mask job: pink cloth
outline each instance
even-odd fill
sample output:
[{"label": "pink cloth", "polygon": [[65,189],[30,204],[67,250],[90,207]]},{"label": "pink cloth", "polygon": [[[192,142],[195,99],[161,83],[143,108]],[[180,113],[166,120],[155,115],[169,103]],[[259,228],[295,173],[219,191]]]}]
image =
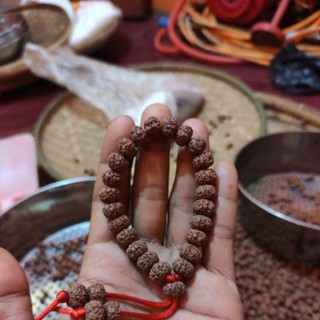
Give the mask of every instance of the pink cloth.
[{"label": "pink cloth", "polygon": [[37,164],[35,141],[32,135],[28,133],[21,134],[5,138],[0,140],[0,215],[7,210],[22,198],[37,190],[39,185],[38,181]]}]

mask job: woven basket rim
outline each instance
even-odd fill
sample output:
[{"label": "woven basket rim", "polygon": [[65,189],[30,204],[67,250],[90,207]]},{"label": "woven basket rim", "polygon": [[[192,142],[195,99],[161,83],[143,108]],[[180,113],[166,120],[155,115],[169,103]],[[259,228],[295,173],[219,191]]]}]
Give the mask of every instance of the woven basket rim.
[{"label": "woven basket rim", "polygon": [[[225,73],[214,69],[208,69],[190,64],[152,63],[154,64],[136,64],[131,66],[131,68],[140,71],[153,72],[162,71],[175,72],[173,71],[182,72],[187,72],[204,75],[221,81],[233,87],[244,95],[254,107],[259,117],[260,125],[258,136],[265,134],[266,130],[266,119],[263,106],[261,100],[257,98],[254,92],[246,85],[236,78]],[[34,128],[34,133],[36,142],[38,162],[41,167],[52,177],[56,180],[65,179],[65,178],[55,170],[47,160],[41,146],[41,139],[42,131],[44,130],[46,121],[64,101],[76,95],[68,91],[67,90],[51,101],[47,107],[42,113],[38,119]]]}]

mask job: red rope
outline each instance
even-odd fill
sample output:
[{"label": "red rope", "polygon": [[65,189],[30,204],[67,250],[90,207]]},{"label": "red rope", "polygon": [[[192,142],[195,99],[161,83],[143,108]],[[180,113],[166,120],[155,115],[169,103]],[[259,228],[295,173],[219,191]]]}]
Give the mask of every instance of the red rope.
[{"label": "red rope", "polygon": [[147,306],[155,308],[162,308],[169,307],[172,303],[171,299],[167,299],[162,301],[157,302],[143,299],[132,296],[127,295],[118,293],[107,293],[107,298],[119,299],[123,300],[130,301],[141,304]]},{"label": "red rope", "polygon": [[59,313],[67,314],[71,316],[73,320],[74,319],[81,319],[85,316],[86,312],[85,308],[70,309],[70,308],[57,307],[56,310]]},{"label": "red rope", "polygon": [[41,320],[45,318],[50,312],[55,311],[59,303],[62,303],[67,302],[69,296],[67,291],[60,291],[56,296],[55,300],[54,300],[35,318],[35,320]]},{"label": "red rope", "polygon": [[[178,298],[169,298],[162,301],[157,301],[157,302],[144,299],[124,294],[116,293],[106,293],[106,299],[110,298],[129,301],[146,306],[153,308],[159,309],[168,308],[164,311],[159,313],[150,314],[134,312],[121,312],[122,318],[130,318],[152,320],[159,320],[166,319],[172,315],[176,310],[178,306]],[[69,295],[67,291],[60,291],[55,298],[34,320],[41,320],[45,318],[50,312],[56,312],[70,315],[74,319],[81,319],[85,316],[86,312],[85,308],[80,308],[74,309],[61,307],[57,306],[61,303],[67,303]],[[181,276],[174,274],[166,276],[166,282],[170,283],[181,280]]]},{"label": "red rope", "polygon": [[172,315],[176,310],[178,306],[178,299],[176,298],[172,298],[170,299],[166,299],[170,301],[170,307],[166,310],[160,313],[150,314],[139,313],[131,312],[121,312],[122,317],[125,318],[145,319],[146,320],[159,320],[166,319]]},{"label": "red rope", "polygon": [[[154,43],[155,47],[161,52],[166,53],[174,53],[181,52],[187,55],[204,62],[213,63],[226,63],[231,64],[243,62],[240,59],[231,57],[222,56],[217,54],[209,53],[199,50],[183,41],[179,36],[176,31],[176,23],[180,14],[183,10],[183,8],[187,0],[177,0],[175,5],[172,9],[170,13],[169,22],[166,30],[160,29],[157,34],[155,38]],[[166,48],[161,42],[165,35],[168,37],[172,44]]]}]

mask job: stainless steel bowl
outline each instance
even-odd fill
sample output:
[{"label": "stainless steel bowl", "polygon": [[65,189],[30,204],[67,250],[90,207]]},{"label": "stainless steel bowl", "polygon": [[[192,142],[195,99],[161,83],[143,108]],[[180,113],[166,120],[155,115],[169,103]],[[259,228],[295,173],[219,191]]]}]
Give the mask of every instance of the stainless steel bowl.
[{"label": "stainless steel bowl", "polygon": [[76,178],[64,180],[54,183],[41,188],[35,193],[20,202],[3,214],[0,218],[0,246],[8,250],[19,260],[30,250],[34,247],[41,241],[50,235],[66,227],[85,221],[89,220],[91,207],[91,200],[95,178],[90,177]]},{"label": "stainless steel bowl", "polygon": [[23,46],[25,40],[28,34],[28,26],[22,14],[17,13],[15,14],[0,14],[0,62],[1,64],[9,62],[15,59],[19,54]]},{"label": "stainless steel bowl", "polygon": [[[261,187],[261,181],[269,181],[264,177],[284,177],[291,174],[312,175],[318,183],[317,190],[320,190],[320,132],[291,132],[289,133],[279,133],[265,136],[257,139],[243,147],[237,155],[235,162],[239,178],[239,210],[241,221],[245,227],[257,242],[280,257],[305,265],[314,266],[320,266],[320,225],[307,222],[275,209],[267,202],[263,200],[267,193],[279,198],[285,186],[283,182],[286,178],[274,181],[267,187]],[[302,200],[298,197],[286,202],[302,204]],[[314,202],[319,215],[320,203]],[[281,201],[287,201],[284,197]]]}]

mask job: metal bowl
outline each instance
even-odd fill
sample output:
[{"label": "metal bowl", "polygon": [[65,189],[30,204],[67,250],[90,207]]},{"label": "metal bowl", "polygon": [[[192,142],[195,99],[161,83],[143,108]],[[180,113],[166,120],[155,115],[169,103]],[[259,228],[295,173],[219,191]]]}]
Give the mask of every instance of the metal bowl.
[{"label": "metal bowl", "polygon": [[[306,218],[311,209],[318,213],[318,222],[319,220],[320,200],[319,196],[320,184],[320,132],[291,132],[289,133],[280,133],[264,136],[253,141],[241,149],[236,158],[235,163],[239,178],[239,211],[242,224],[256,240],[260,244],[280,257],[307,266],[320,266],[320,224],[301,219],[295,216],[297,205]],[[315,198],[306,198],[312,188]],[[294,181],[302,183],[294,185]]]},{"label": "metal bowl", "polygon": [[85,221],[89,220],[91,207],[91,201],[94,183],[95,179],[91,177],[83,177],[64,180],[50,184],[41,188],[35,193],[20,202],[12,208],[5,212],[0,218],[0,246],[5,248],[9,251],[19,260],[41,241],[50,235],[66,227]]},{"label": "metal bowl", "polygon": [[17,57],[20,52],[25,39],[28,33],[28,26],[23,16],[19,13],[14,13],[16,14],[0,15],[0,63],[6,63],[11,60]]}]

